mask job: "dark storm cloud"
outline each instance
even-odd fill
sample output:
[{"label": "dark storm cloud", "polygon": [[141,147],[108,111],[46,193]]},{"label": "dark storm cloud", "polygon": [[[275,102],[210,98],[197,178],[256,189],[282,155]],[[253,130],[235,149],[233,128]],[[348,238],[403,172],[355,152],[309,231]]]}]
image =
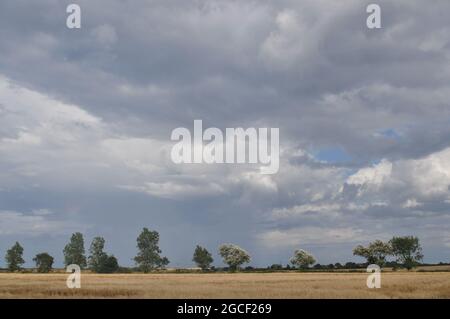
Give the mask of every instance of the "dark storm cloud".
[{"label": "dark storm cloud", "polygon": [[[387,142],[374,139],[372,135],[378,130],[407,125],[427,125],[438,114],[448,116],[448,103],[431,100],[441,87],[445,88],[450,76],[446,64],[448,52],[446,48],[448,24],[442,13],[449,5],[442,1],[439,6],[423,10],[421,2],[382,3],[384,29],[378,31],[368,30],[365,26],[364,4],[353,1],[334,4],[326,1],[307,2],[149,1],[138,5],[127,2],[81,1],[84,25],[79,32],[64,28],[64,3],[47,1],[31,4],[24,1],[2,3],[2,69],[5,74],[21,82],[85,107],[95,114],[119,122],[138,120],[141,125],[124,125],[121,129],[157,134],[180,124],[188,125],[196,117],[204,119],[219,127],[259,121],[279,125],[287,136],[302,139],[302,146],[317,143],[325,146],[338,144],[359,157],[369,150],[371,157],[400,156],[394,149],[403,146],[386,147]],[[333,95],[345,94],[342,103],[353,102],[355,107],[335,110],[338,106],[321,101],[326,94]],[[445,147],[441,143],[421,152],[417,150],[429,144],[422,142],[423,146],[409,145],[405,151],[422,154]],[[430,97],[426,105],[420,100],[414,103],[408,96],[420,88]],[[419,132],[425,141],[430,133],[423,129]],[[376,85],[386,85],[385,90],[378,90]],[[165,130],[161,127],[161,121],[168,126]],[[441,123],[441,129],[449,126]]]}]

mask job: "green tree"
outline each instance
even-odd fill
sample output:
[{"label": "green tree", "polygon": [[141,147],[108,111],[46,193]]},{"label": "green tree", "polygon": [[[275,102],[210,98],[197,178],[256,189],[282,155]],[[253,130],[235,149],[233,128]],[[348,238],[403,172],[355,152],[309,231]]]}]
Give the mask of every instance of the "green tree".
[{"label": "green tree", "polygon": [[21,270],[21,267],[25,262],[23,258],[23,252],[24,250],[22,246],[17,242],[7,251],[5,258],[6,262],[7,262],[8,270],[12,272]]},{"label": "green tree", "polygon": [[119,265],[117,259],[114,255],[108,255],[105,259],[105,261],[103,262],[100,270],[99,273],[113,273],[118,271],[119,267]]},{"label": "green tree", "polygon": [[90,254],[88,258],[88,264],[89,268],[93,270],[95,272],[100,272],[108,256],[107,255],[103,250],[104,248],[105,242],[104,238],[100,237],[95,237],[92,242],[89,250]]},{"label": "green tree", "polygon": [[250,262],[251,259],[249,254],[245,250],[238,246],[233,244],[224,244],[219,247],[219,253],[222,257],[224,262],[229,265],[231,271],[236,271],[242,264]]},{"label": "green tree", "polygon": [[64,261],[66,266],[73,264],[80,266],[80,268],[86,267],[87,264],[86,261],[83,235],[78,232],[73,234],[72,235],[70,241],[65,247],[63,252],[64,254]]},{"label": "green tree", "polygon": [[418,237],[410,236],[406,236],[402,237],[394,237],[389,241],[392,247],[393,255],[397,257],[397,262],[401,263],[406,268],[409,270],[413,268],[423,259],[422,248],[419,242]]},{"label": "green tree", "polygon": [[47,273],[51,271],[54,262],[54,258],[46,252],[38,254],[33,258],[33,260],[36,264],[37,271],[41,273]]},{"label": "green tree", "polygon": [[95,237],[92,242],[89,250],[90,254],[88,258],[88,265],[90,269],[97,273],[112,273],[117,271],[119,267],[117,259],[112,255],[108,255],[104,250],[105,240],[101,237]]},{"label": "green tree", "polygon": [[203,270],[209,269],[211,264],[213,261],[212,255],[209,253],[207,249],[197,245],[195,251],[194,250],[193,260],[197,265],[199,267]]},{"label": "green tree", "polygon": [[166,266],[170,261],[165,257],[160,256],[161,251],[159,247],[159,233],[156,231],[151,231],[147,228],[143,228],[143,230],[137,239],[138,255],[134,259],[136,263],[141,270],[146,273],[156,268],[161,268]]},{"label": "green tree", "polygon": [[380,240],[376,240],[370,244],[366,247],[359,245],[353,249],[353,255],[360,256],[366,259],[369,264],[375,264],[381,267],[385,266],[387,256],[392,255],[392,247],[390,243],[387,243]]},{"label": "green tree", "polygon": [[294,255],[290,260],[291,264],[301,269],[306,269],[313,265],[316,261],[313,255],[308,252],[304,250],[300,249],[301,250],[295,250]]}]

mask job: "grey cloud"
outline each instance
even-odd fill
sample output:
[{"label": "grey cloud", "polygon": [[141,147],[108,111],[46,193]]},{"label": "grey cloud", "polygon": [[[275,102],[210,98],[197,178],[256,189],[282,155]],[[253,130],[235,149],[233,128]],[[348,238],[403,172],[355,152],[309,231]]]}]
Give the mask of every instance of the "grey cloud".
[{"label": "grey cloud", "polygon": [[[65,29],[65,1],[43,0],[37,1],[5,0],[0,3],[0,184],[1,211],[25,212],[49,206],[60,218],[95,225],[87,232],[108,234],[119,249],[118,256],[130,261],[129,249],[140,226],[154,225],[167,243],[163,250],[172,251],[174,263],[182,264],[191,252],[185,252],[199,240],[214,248],[222,241],[234,239],[255,252],[255,260],[264,264],[271,258],[287,257],[289,247],[269,252],[259,238],[295,239],[293,243],[314,245],[315,239],[308,235],[323,227],[329,235],[341,230],[354,230],[360,237],[349,231],[349,241],[341,240],[339,244],[319,242],[314,246],[327,261],[338,251],[348,258],[346,251],[353,241],[406,231],[409,224],[435,252],[448,241],[446,223],[448,204],[449,132],[450,28],[445,12],[450,11],[450,2],[442,0],[427,4],[422,1],[379,1],[383,14],[383,29],[369,31],[365,26],[367,1],[162,1],[78,1],[82,8],[82,29],[76,31]],[[197,117],[214,128],[263,126],[280,127],[282,150],[280,174],[262,178],[249,167],[177,166],[169,161],[171,129],[181,126],[190,128]],[[393,165],[392,174],[380,183],[351,183],[348,178],[364,175],[383,159]],[[329,163],[310,155],[323,148],[341,148],[352,159],[343,163]],[[180,247],[163,233],[175,233],[185,238]],[[275,219],[272,212],[283,210],[293,213]],[[417,220],[426,220],[429,228],[421,229]],[[441,235],[431,238],[431,229]],[[123,232],[115,238],[116,228]],[[371,230],[374,224],[382,230]]]}]

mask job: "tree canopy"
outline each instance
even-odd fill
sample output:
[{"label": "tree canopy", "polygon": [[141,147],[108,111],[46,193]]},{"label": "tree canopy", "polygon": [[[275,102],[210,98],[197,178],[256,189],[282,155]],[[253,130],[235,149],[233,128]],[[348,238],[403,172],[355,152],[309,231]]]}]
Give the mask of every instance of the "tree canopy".
[{"label": "tree canopy", "polygon": [[251,259],[249,254],[245,250],[238,246],[233,244],[224,244],[219,247],[219,252],[222,257],[224,262],[229,265],[231,271],[233,271],[238,269],[242,264],[250,262]]},{"label": "tree canopy", "polygon": [[397,257],[397,261],[409,270],[413,268],[423,259],[422,248],[419,242],[418,237],[410,236],[406,236],[402,237],[393,237],[390,241],[392,248],[393,255]]},{"label": "tree canopy", "polygon": [[297,250],[295,250],[294,255],[291,259],[290,261],[293,265],[302,269],[306,269],[313,265],[316,261],[316,260],[313,255],[306,251],[301,249]]},{"label": "tree canopy", "polygon": [[156,268],[162,268],[169,264],[169,260],[165,257],[161,257],[160,255],[162,251],[159,247],[159,233],[156,231],[151,231],[147,228],[143,228],[142,232],[140,234],[137,239],[137,243],[138,253],[134,259],[139,268],[144,272],[148,272]]},{"label": "tree canopy", "polygon": [[66,266],[71,264],[75,264],[83,268],[87,266],[85,254],[84,241],[83,235],[78,232],[73,234],[72,235],[70,241],[65,247],[63,252],[64,254],[64,261]]},{"label": "tree canopy", "polygon": [[369,264],[375,264],[381,267],[385,266],[387,256],[392,255],[392,247],[390,243],[387,243],[380,240],[376,240],[370,244],[366,247],[359,245],[353,249],[353,254],[362,257],[366,259]]},{"label": "tree canopy", "polygon": [[210,268],[210,266],[213,261],[212,255],[209,253],[207,249],[197,245],[195,251],[194,250],[193,260],[196,264],[199,267],[203,270]]},{"label": "tree canopy", "polygon": [[112,255],[109,255],[104,251],[105,241],[103,237],[95,237],[92,242],[89,250],[90,254],[88,258],[88,264],[90,268],[93,271],[97,273],[112,273],[118,270],[119,267],[117,259]]},{"label": "tree canopy", "polygon": [[33,259],[33,260],[36,264],[37,271],[41,273],[47,273],[51,271],[54,262],[54,258],[46,252],[44,252],[36,255]]},{"label": "tree canopy", "polygon": [[9,271],[17,271],[21,270],[21,266],[26,262],[23,258],[23,252],[24,250],[22,246],[17,242],[7,251],[5,258],[8,268]]}]

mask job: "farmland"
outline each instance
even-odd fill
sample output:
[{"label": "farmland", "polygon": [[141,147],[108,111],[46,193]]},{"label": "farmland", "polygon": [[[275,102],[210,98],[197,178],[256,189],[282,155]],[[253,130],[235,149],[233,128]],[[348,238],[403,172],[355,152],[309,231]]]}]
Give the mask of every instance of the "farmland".
[{"label": "farmland", "polygon": [[378,289],[367,289],[366,284],[367,273],[342,272],[338,273],[303,273],[291,272],[269,273],[189,273],[185,274],[167,273],[133,274],[113,274],[109,275],[91,274],[82,274],[82,289],[67,289],[66,284],[67,275],[62,273],[41,274],[19,273],[0,273],[0,298],[450,298],[450,273],[437,271],[431,272],[403,272],[382,272],[382,287]]}]

